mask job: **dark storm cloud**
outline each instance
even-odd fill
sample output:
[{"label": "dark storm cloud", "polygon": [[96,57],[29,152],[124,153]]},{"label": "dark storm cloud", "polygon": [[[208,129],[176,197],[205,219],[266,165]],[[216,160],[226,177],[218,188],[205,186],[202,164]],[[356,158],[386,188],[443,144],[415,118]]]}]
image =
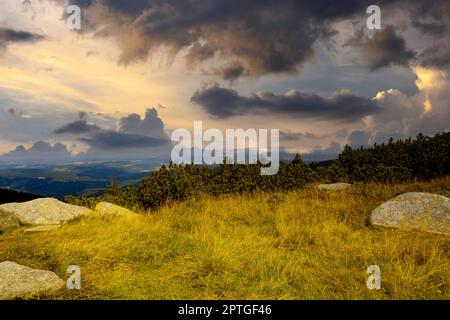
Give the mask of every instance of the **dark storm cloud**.
[{"label": "dark storm cloud", "polygon": [[439,42],[427,48],[420,54],[418,58],[418,62],[422,65],[426,67],[436,67],[441,68],[450,66],[450,47],[448,43],[443,42]]},{"label": "dark storm cloud", "polygon": [[54,129],[54,133],[59,134],[64,134],[68,133],[73,134],[87,133],[97,131],[101,129],[96,125],[94,124],[90,124],[85,120],[79,120],[70,123],[62,127],[55,130]]},{"label": "dark storm cloud", "polygon": [[412,25],[422,32],[429,35],[440,36],[447,31],[450,20],[450,4],[448,0],[435,0],[431,1],[427,0],[416,0],[409,3],[409,7],[412,20]]},{"label": "dark storm cloud", "polygon": [[306,132],[301,132],[283,131],[283,130],[279,132],[279,136],[281,140],[286,141],[297,141],[303,139],[319,139],[323,137],[312,133]]},{"label": "dark storm cloud", "polygon": [[[217,0],[71,0],[53,0],[62,4],[73,3],[83,6],[84,31],[95,31],[97,36],[110,36],[115,38],[122,51],[118,62],[126,64],[145,59],[159,48],[167,48],[172,56],[183,50],[188,50],[186,58],[188,64],[193,67],[217,54],[232,61],[238,61],[243,69],[222,75],[229,79],[244,75],[261,75],[269,73],[277,73],[296,72],[315,55],[313,47],[317,40],[328,39],[339,31],[332,29],[332,22],[353,19],[365,19],[367,7],[374,3],[369,0],[327,0],[321,1],[299,0],[247,0],[239,1]],[[381,0],[376,3],[385,12],[392,12],[397,9],[411,16],[409,23],[425,34],[442,35],[447,28],[450,15],[450,6],[447,0],[427,1],[423,0]],[[405,65],[413,57],[413,53],[407,49],[402,37],[394,32],[391,27],[376,33],[375,39],[369,40],[361,34],[352,42],[362,50],[372,70],[395,64]],[[375,48],[372,53],[370,48]]]},{"label": "dark storm cloud", "polygon": [[188,54],[186,56],[186,61],[188,65],[188,66],[193,67],[203,61],[213,57],[214,55],[214,49],[210,48],[209,46],[205,44],[201,44],[197,41],[189,50]]},{"label": "dark storm cloud", "polygon": [[43,39],[44,37],[40,35],[24,31],[19,31],[7,28],[4,28],[0,27],[0,50],[5,49],[8,44],[15,43],[23,42],[24,43],[28,42],[32,42]]},{"label": "dark storm cloud", "polygon": [[347,44],[360,50],[366,62],[373,71],[383,67],[387,67],[391,65],[408,65],[409,61],[415,57],[415,53],[407,48],[405,39],[395,31],[394,26],[389,26],[379,31],[375,32],[372,38],[370,38],[364,35],[363,31],[359,32],[358,33],[355,38],[351,39]]},{"label": "dark storm cloud", "polygon": [[243,115],[265,113],[269,113],[294,117],[305,117],[326,119],[330,120],[347,121],[358,119],[364,116],[380,112],[381,110],[375,101],[354,95],[346,92],[336,93],[328,99],[315,94],[305,93],[294,90],[289,91],[282,95],[266,92],[260,92],[253,94],[249,97],[241,96],[237,91],[220,87],[219,85],[214,84],[202,88],[193,94],[191,101],[201,106],[206,112],[215,117],[220,118]]},{"label": "dark storm cloud", "polygon": [[[161,1],[139,0],[132,1],[124,0],[103,0],[81,1],[71,1],[85,7],[86,24],[96,31],[99,36],[114,36],[122,50],[120,62],[125,64],[144,59],[160,47],[169,48],[174,55],[185,48],[190,48],[186,58],[189,64],[197,64],[212,57],[216,53],[239,62],[247,75],[258,75],[269,73],[295,72],[314,55],[313,46],[316,40],[326,38],[335,33],[329,24],[333,21],[350,17],[355,14],[365,15],[365,10],[371,3],[367,0],[344,1],[270,0],[263,1],[255,0],[234,1],[224,0],[173,0]],[[245,72],[235,69],[226,76],[234,78]]]},{"label": "dark storm cloud", "polygon": [[91,6],[93,4],[95,0],[64,0],[62,1],[58,1],[60,2],[67,3],[73,5],[77,5],[84,8],[87,7]]},{"label": "dark storm cloud", "polygon": [[418,20],[412,22],[412,25],[421,31],[422,33],[434,35],[440,35],[444,34],[447,30],[447,25],[444,23],[432,22],[426,23],[428,22],[422,22]]},{"label": "dark storm cloud", "polygon": [[223,67],[220,71],[222,78],[222,79],[232,81],[238,79],[245,72],[244,68],[240,62],[235,61]]},{"label": "dark storm cloud", "polygon": [[95,132],[101,130],[97,125],[93,124],[89,124],[85,118],[86,118],[86,113],[84,112],[80,112],[79,115],[79,120],[69,123],[61,127],[54,130],[55,135],[56,134],[79,134],[84,133]]},{"label": "dark storm cloud", "polygon": [[[264,3],[253,1],[236,2],[217,0],[215,1],[170,1],[159,4],[152,3],[143,11],[139,11],[139,16],[133,17],[133,32],[139,35],[142,41],[134,49],[129,42],[119,36],[119,42],[123,50],[121,58],[121,63],[127,63],[144,58],[155,49],[162,46],[167,46],[176,52],[202,39],[208,44],[194,55],[199,62],[210,57],[214,51],[226,56],[235,57],[254,74],[261,74],[271,72],[292,72],[312,55],[311,47],[315,40],[328,32],[327,28],[318,24],[312,24],[309,18],[301,19],[295,1],[285,1],[280,4],[269,1]],[[126,14],[133,15],[136,11],[114,1],[109,1],[110,6],[115,3],[114,8],[124,10]],[[272,10],[278,10],[277,15],[272,15]]]},{"label": "dark storm cloud", "polygon": [[[134,1],[126,0],[104,0],[105,5],[109,6],[111,9],[123,12],[130,15],[135,15],[140,13],[141,11],[150,7],[155,3],[162,4],[164,3],[164,1],[144,0],[132,0]],[[165,1],[171,3],[178,2],[178,0],[174,1]],[[91,1],[93,0],[88,0]]]},{"label": "dark storm cloud", "polygon": [[167,139],[162,139],[156,138],[135,134],[130,134],[108,130],[103,130],[99,132],[94,134],[89,137],[85,138],[80,138],[80,141],[84,142],[90,146],[97,150],[118,149],[145,148],[160,146],[167,144]]},{"label": "dark storm cloud", "polygon": [[4,28],[0,28],[0,41],[5,42],[30,42],[38,40],[43,38],[43,36],[28,32],[24,31],[17,31],[12,29]]}]

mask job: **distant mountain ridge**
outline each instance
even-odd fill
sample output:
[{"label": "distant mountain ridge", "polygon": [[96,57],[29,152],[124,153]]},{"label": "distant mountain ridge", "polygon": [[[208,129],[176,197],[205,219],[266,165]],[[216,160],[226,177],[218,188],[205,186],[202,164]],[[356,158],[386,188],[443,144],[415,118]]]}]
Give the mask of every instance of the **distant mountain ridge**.
[{"label": "distant mountain ridge", "polygon": [[6,189],[4,189],[0,188],[0,204],[15,202],[24,202],[33,200],[38,198],[42,198],[42,196],[34,194],[27,193]]},{"label": "distant mountain ridge", "polygon": [[54,164],[32,164],[26,165],[22,164],[0,165],[0,188],[19,191],[62,199],[67,195],[95,195],[103,193],[107,186],[110,179],[125,185],[137,183],[146,176],[154,169],[151,164],[138,162],[86,162],[88,163]]}]

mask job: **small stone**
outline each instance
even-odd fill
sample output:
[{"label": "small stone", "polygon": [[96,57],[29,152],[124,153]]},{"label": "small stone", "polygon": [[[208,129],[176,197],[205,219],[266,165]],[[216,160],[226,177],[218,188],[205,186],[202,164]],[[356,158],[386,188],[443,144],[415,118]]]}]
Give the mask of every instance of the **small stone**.
[{"label": "small stone", "polygon": [[320,190],[337,191],[345,190],[351,187],[351,184],[347,183],[332,183],[330,184],[320,184],[316,187]]},{"label": "small stone", "polygon": [[64,281],[58,277],[54,272],[39,270],[20,265],[14,262],[6,261],[1,263],[0,264],[0,300],[5,300],[12,299],[26,295],[39,293],[47,291],[56,290],[64,286]]}]

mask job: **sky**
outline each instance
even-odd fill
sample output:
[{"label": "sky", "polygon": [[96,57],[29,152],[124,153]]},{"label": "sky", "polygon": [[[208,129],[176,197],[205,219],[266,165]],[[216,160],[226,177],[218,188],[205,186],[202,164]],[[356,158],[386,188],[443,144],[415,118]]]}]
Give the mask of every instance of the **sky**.
[{"label": "sky", "polygon": [[[171,152],[168,143],[172,131],[179,128],[192,129],[194,120],[202,120],[204,128],[255,128],[280,129],[281,148],[288,153],[299,152],[311,159],[323,159],[337,154],[347,144],[355,147],[384,142],[391,137],[398,139],[422,133],[429,135],[449,130],[450,116],[450,2],[445,0],[377,1],[381,11],[381,29],[370,30],[365,23],[370,15],[366,11],[373,1],[229,0],[1,0],[0,5],[0,155],[7,158],[44,158],[99,157],[110,159]],[[81,30],[70,30],[67,25],[66,7],[72,4],[81,7]]]}]

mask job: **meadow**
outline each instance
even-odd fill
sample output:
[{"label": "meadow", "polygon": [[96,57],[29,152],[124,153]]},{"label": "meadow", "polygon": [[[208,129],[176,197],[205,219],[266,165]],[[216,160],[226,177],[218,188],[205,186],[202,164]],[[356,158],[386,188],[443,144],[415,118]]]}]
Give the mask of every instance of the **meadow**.
[{"label": "meadow", "polygon": [[[167,204],[157,210],[133,216],[105,215],[85,216],[51,232],[27,234],[21,229],[7,231],[0,236],[0,261],[10,260],[33,268],[55,271],[62,279],[67,279],[66,270],[69,265],[78,265],[81,269],[82,285],[81,290],[62,289],[56,293],[25,297],[36,299],[450,299],[450,236],[412,231],[406,231],[373,227],[368,224],[368,216],[376,206],[403,192],[421,191],[450,196],[450,176],[426,182],[413,182],[393,184],[377,183],[356,183],[348,190],[333,192],[318,190],[313,184],[295,191],[272,193],[256,193],[252,195],[225,195],[218,198],[203,196],[177,203]],[[368,290],[366,268],[371,265],[378,265],[381,269],[382,290]]]}]

